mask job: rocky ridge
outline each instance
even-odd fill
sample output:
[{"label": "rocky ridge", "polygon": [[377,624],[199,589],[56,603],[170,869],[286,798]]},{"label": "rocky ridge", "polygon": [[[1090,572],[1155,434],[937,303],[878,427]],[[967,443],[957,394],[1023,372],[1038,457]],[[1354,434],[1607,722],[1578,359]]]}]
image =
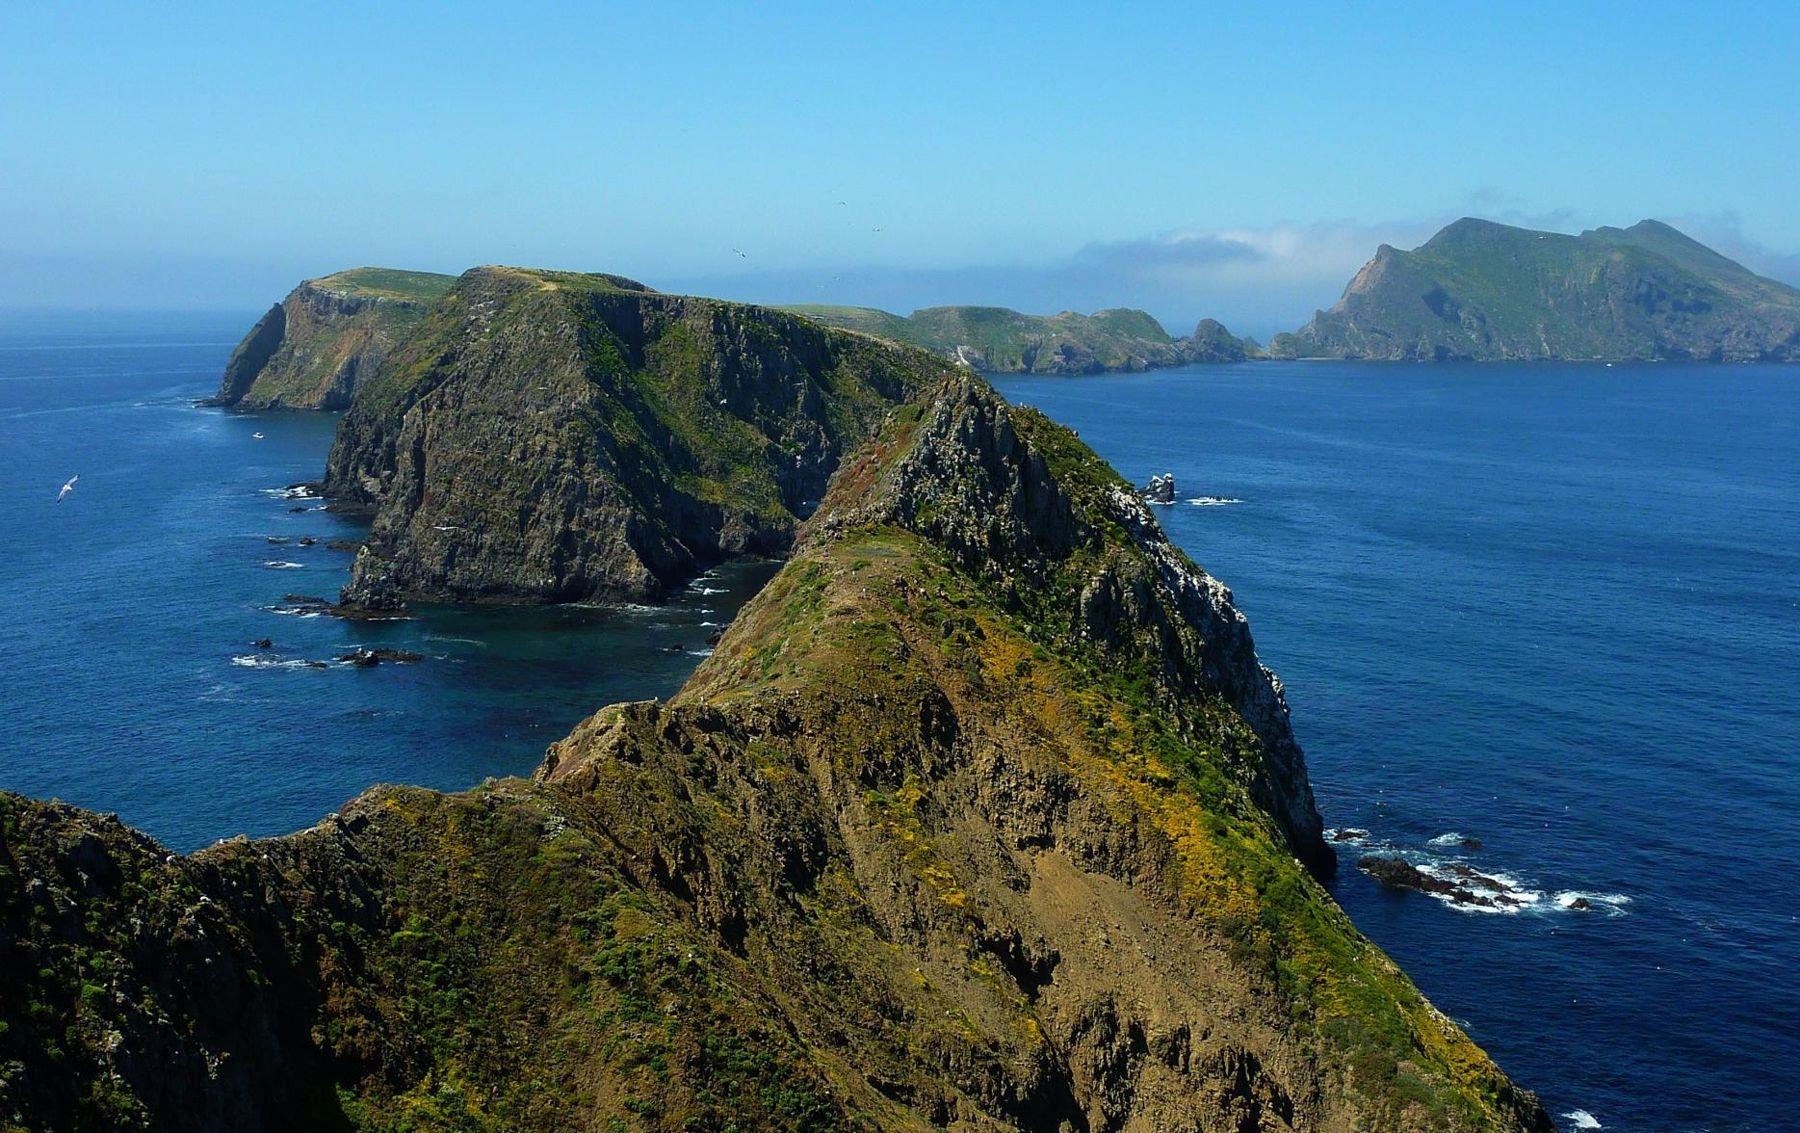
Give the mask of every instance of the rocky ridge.
[{"label": "rocky ridge", "polygon": [[1142,500],[1072,434],[964,376],[948,376],[889,415],[874,440],[845,461],[783,570],[746,608],[675,699],[604,708],[549,751],[533,781],[499,780],[462,795],[378,787],[307,832],[177,856],[107,817],[0,795],[0,1122],[36,1128],[972,1130],[1550,1130],[1548,1118],[1347,921],[1299,859],[1329,865],[1280,685],[1262,666],[1228,591],[1167,543]]}]

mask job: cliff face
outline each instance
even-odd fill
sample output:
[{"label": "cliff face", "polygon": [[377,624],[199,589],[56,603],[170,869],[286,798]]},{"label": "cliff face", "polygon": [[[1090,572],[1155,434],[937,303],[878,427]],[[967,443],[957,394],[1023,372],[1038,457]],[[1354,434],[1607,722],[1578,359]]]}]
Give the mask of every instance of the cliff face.
[{"label": "cliff face", "polygon": [[1256,354],[1215,320],[1204,320],[1191,338],[1173,338],[1146,312],[1130,309],[1108,309],[1090,315],[1066,312],[1051,316],[1026,315],[1006,308],[959,306],[925,308],[905,317],[874,309],[821,305],[804,305],[787,308],[819,321],[920,347],[984,373],[1087,374],[1106,372],[1134,372],[1201,362],[1243,361]]},{"label": "cliff face", "polygon": [[731,555],[786,553],[799,517],[812,511],[844,449],[860,443],[887,409],[948,368],[917,351],[897,349],[768,309],[659,293],[620,277],[484,268],[468,272],[362,393],[341,424],[328,461],[326,490],[340,502],[373,510],[373,530],[355,564],[347,599],[376,606],[410,598],[464,601],[552,601],[657,598],[707,562]]},{"label": "cliff face", "polygon": [[892,413],[874,442],[846,461],[790,560],[673,701],[607,707],[550,750],[534,781],[500,780],[459,796],[380,787],[304,833],[175,857],[106,818],[0,795],[0,1119],[31,1128],[975,1130],[1545,1130],[1549,1120],[1346,919],[1293,855],[1328,861],[1278,685],[1260,664],[1227,592],[1170,546],[1127,486],[1069,433],[963,376]]},{"label": "cliff face", "polygon": [[1293,335],[1279,335],[1270,347],[1272,355],[1393,360],[1605,360],[1800,361],[1800,290],[1761,277],[1661,223],[1647,220],[1628,229],[1603,228],[1568,237],[1464,218],[1411,253],[1384,245],[1352,281],[1338,304]]},{"label": "cliff face", "polygon": [[364,267],[304,282],[259,320],[229,358],[219,390],[209,404],[253,408],[341,409],[347,407],[357,386],[379,368],[392,348],[421,320],[427,308],[448,289],[453,277]]}]

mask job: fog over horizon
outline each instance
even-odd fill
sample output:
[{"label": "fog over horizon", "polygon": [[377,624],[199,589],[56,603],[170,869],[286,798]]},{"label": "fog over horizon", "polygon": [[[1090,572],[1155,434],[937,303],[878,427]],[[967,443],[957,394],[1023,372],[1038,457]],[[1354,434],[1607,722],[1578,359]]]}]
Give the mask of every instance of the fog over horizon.
[{"label": "fog over horizon", "polygon": [[[804,264],[779,256],[767,266],[736,248],[725,270],[694,267],[665,269],[645,257],[610,257],[604,252],[522,255],[493,254],[458,263],[440,254],[422,257],[340,254],[334,259],[253,261],[143,255],[73,259],[0,252],[0,310],[254,312],[278,300],[298,282],[355,266],[381,266],[457,274],[471,266],[493,263],[628,275],[660,290],[767,304],[823,303],[878,308],[905,315],[924,307],[962,305],[1006,306],[1032,315],[1122,307],[1147,310],[1173,335],[1188,334],[1201,318],[1215,318],[1235,332],[1262,339],[1301,326],[1314,312],[1335,302],[1352,276],[1383,243],[1412,249],[1458,216],[1474,215],[1524,227],[1573,233],[1605,224],[1625,227],[1644,218],[1590,218],[1569,210],[1534,216],[1474,203],[1427,221],[1366,224],[1348,220],[1262,227],[1184,228],[1131,240],[1091,243],[1051,261],[940,266],[894,263]],[[1772,250],[1745,234],[1738,217],[1723,215],[1656,217],[1764,275],[1800,287],[1800,254]]]}]

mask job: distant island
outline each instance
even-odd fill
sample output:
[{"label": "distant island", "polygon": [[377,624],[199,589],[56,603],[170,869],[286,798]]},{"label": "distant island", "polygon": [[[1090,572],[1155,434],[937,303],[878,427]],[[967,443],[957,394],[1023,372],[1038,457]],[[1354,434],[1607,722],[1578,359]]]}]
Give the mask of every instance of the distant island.
[{"label": "distant island", "polygon": [[1602,227],[1572,237],[1464,217],[1412,252],[1383,245],[1350,283],[1339,302],[1295,333],[1277,335],[1268,348],[1273,357],[1422,361],[1637,361],[1800,362],[1800,289],[1762,277],[1661,222],[1647,219],[1626,229]]},{"label": "distant island", "polygon": [[1217,320],[1203,319],[1191,336],[1172,338],[1156,319],[1142,310],[1116,307],[1089,315],[1066,311],[1052,316],[1036,316],[1001,307],[951,306],[925,308],[905,317],[874,308],[803,304],[784,308],[822,322],[923,348],[986,373],[1087,374],[1110,372],[1135,372],[1197,363],[1242,362],[1262,354],[1256,342],[1234,336]]}]

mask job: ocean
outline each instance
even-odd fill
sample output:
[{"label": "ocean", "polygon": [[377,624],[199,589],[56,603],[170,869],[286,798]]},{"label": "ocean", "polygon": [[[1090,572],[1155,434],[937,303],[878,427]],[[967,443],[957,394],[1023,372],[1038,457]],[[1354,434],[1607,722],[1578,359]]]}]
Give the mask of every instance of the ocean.
[{"label": "ocean", "polygon": [[[1327,827],[1368,830],[1362,845],[1344,845],[1335,894],[1355,921],[1522,1084],[1539,1092],[1565,1129],[1759,1131],[1800,1128],[1800,807],[1800,368],[1649,365],[1419,366],[1265,363],[1102,378],[1002,378],[1000,390],[1070,426],[1136,484],[1172,471],[1180,503],[1155,509],[1172,540],[1234,589],[1264,660],[1282,676]],[[1379,852],[1498,874],[1540,898],[1510,915],[1460,909],[1419,893],[1386,891],[1354,868],[1359,854]],[[1590,911],[1562,907],[1585,894]]]},{"label": "ocean", "polygon": [[[670,695],[705,654],[709,636],[774,572],[774,563],[731,564],[701,579],[667,606],[651,608],[424,609],[416,620],[369,623],[312,615],[294,598],[336,598],[353,556],[327,544],[362,537],[365,527],[289,490],[321,476],[335,416],[303,412],[240,414],[193,405],[214,390],[226,356],[254,315],[63,319],[46,328],[0,323],[0,528],[12,536],[0,569],[0,655],[6,658],[6,697],[0,705],[0,788],[112,812],[184,852],[236,834],[272,835],[307,827],[374,783],[397,782],[460,790],[491,776],[530,774],[549,745],[603,704]],[[360,646],[421,652],[422,662],[357,668],[336,660]],[[71,475],[80,479],[59,504],[57,494]]]},{"label": "ocean", "polygon": [[[1800,1113],[1800,943],[1800,696],[1800,370],[1662,366],[1397,367],[1271,363],[1089,378],[1000,378],[1000,389],[1070,425],[1135,483],[1172,471],[1180,502],[1156,510],[1173,540],[1232,586],[1266,660],[1283,677],[1328,826],[1367,831],[1344,852],[1334,891],[1360,926],[1569,1128],[1741,1131],[1793,1128]],[[72,316],[0,320],[0,527],[12,537],[0,564],[1,788],[115,812],[177,849],[306,827],[373,782],[455,788],[533,769],[547,744],[604,703],[671,694],[704,653],[706,638],[774,569],[758,562],[714,571],[665,608],[423,611],[412,621],[364,624],[302,614],[288,595],[334,596],[360,526],[288,490],[320,474],[334,421],[319,414],[239,414],[197,407],[253,313],[238,316]],[[1360,853],[1398,853],[1424,865],[1464,861],[1536,897],[1515,913],[1474,912],[1378,886],[1354,868]],[[335,659],[361,645],[423,652],[419,664],[354,668]]]}]

